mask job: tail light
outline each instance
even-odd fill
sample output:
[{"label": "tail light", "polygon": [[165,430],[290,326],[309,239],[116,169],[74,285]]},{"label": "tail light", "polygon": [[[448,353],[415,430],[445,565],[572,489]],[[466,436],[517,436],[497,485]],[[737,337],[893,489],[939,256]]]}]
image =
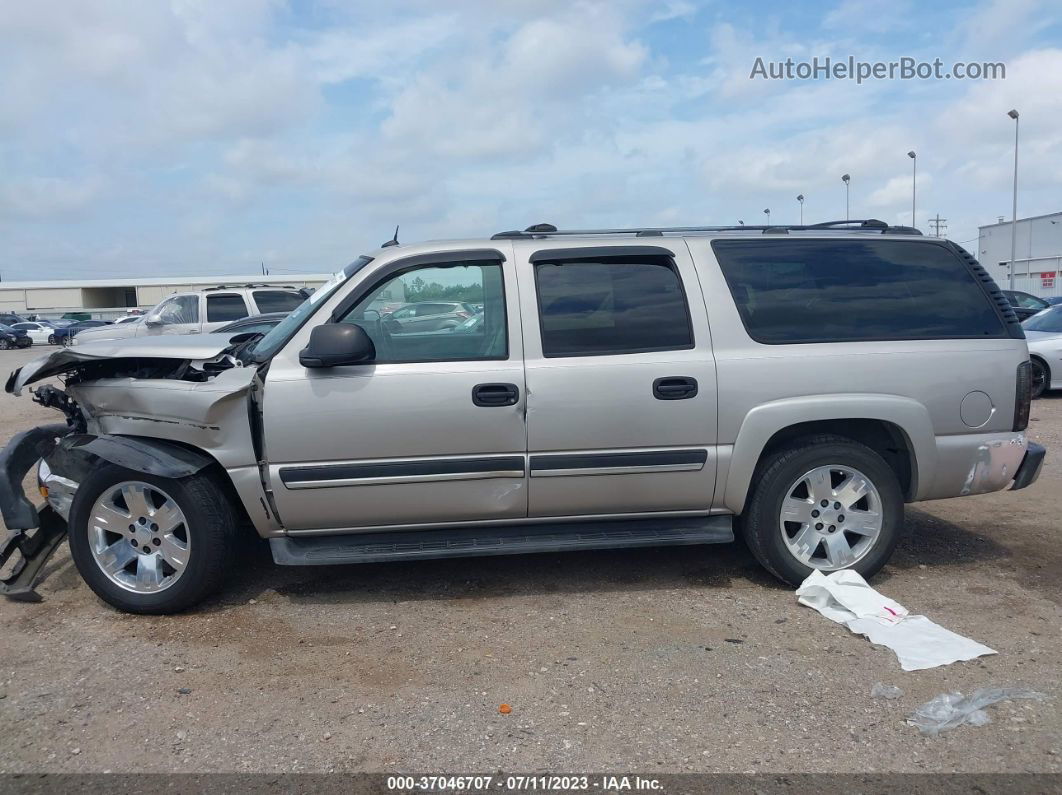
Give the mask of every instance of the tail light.
[{"label": "tail light", "polygon": [[1016,374],[1016,390],[1013,431],[1023,431],[1028,427],[1031,406],[1032,384],[1032,367],[1030,361],[1024,361],[1018,366]]}]

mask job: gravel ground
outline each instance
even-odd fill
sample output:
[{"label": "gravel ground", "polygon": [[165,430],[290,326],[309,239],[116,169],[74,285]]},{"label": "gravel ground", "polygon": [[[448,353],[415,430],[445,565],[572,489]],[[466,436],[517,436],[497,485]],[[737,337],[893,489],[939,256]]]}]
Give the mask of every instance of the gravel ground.
[{"label": "gravel ground", "polygon": [[[117,771],[298,771],[471,772],[475,771],[812,772],[912,771],[955,772],[1062,772],[1062,635],[1062,558],[1058,543],[1062,511],[1062,399],[1061,394],[1034,403],[1031,436],[1051,451],[1039,483],[1024,491],[922,504],[908,509],[907,536],[874,585],[912,610],[999,650],[999,655],[922,672],[903,673],[893,655],[796,603],[793,593],[762,572],[741,544],[642,551],[615,551],[306,569],[273,567],[264,544],[251,540],[226,592],[196,613],[174,617],[134,617],[108,609],[81,583],[64,544],[50,565],[40,604],[0,603],[0,773]],[[994,722],[927,739],[903,721],[910,711],[939,692],[1021,684],[1045,692],[1048,701],[1003,703],[989,709]],[[57,415],[22,398],[0,395],[0,440]],[[896,701],[870,698],[874,682],[898,685],[905,693]],[[0,352],[0,374],[31,358],[30,351]]]}]

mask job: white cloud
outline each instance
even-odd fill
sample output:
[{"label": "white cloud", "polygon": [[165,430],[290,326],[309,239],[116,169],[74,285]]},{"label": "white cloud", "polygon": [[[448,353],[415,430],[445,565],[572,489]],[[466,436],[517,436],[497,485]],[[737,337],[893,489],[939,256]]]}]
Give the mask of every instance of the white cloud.
[{"label": "white cloud", "polygon": [[43,219],[62,219],[81,212],[101,194],[101,186],[97,180],[73,180],[56,177],[30,177],[5,183],[0,190],[0,218]]},{"label": "white cloud", "polygon": [[[851,173],[852,215],[910,222],[910,148],[919,151],[919,216],[941,212],[960,236],[1008,209],[1013,126],[1004,113],[1014,105],[1022,110],[1022,209],[1056,210],[1055,177],[1062,164],[1062,51],[1035,47],[1029,38],[1060,17],[1041,2],[1017,0],[1013,22],[999,3],[985,2],[947,22],[868,7],[862,0],[844,0],[819,20],[795,9],[754,15],[686,0],[574,0],[438,3],[408,0],[374,6],[325,1],[307,7],[270,0],[152,2],[37,0],[0,6],[0,160],[7,180],[0,189],[0,258],[55,266],[184,272],[267,260],[278,267],[321,270],[385,240],[398,222],[402,239],[481,234],[543,220],[567,226],[756,221],[768,205],[776,222],[796,221],[801,192],[807,221],[844,217],[843,172]],[[777,60],[850,52],[872,59],[904,54],[964,58],[986,51],[1008,61],[1008,80],[995,82],[877,83],[748,80],[755,55]]]}]

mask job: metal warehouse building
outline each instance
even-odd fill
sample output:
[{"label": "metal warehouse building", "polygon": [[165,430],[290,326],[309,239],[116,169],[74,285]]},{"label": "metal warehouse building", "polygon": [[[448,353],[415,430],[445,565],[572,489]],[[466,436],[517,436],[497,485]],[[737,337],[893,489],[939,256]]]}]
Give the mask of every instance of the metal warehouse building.
[{"label": "metal warehouse building", "polygon": [[[1016,243],[1014,277],[1014,288],[1043,297],[1062,295],[1062,286],[1059,282],[1059,273],[1062,266],[1062,211],[1051,214],[1019,219],[1016,225]],[[978,259],[993,275],[999,285],[1004,288],[1008,286],[1010,270],[1012,222],[1002,221],[979,228]]]},{"label": "metal warehouse building", "polygon": [[150,309],[167,295],[177,292],[193,291],[222,285],[235,286],[250,284],[285,285],[316,288],[331,278],[329,274],[299,274],[292,276],[245,276],[190,277],[147,279],[114,279],[22,282],[0,282],[0,312],[12,312],[20,315],[35,314],[45,317],[57,317],[69,312],[89,312],[94,318],[107,319],[124,314],[131,308]]}]

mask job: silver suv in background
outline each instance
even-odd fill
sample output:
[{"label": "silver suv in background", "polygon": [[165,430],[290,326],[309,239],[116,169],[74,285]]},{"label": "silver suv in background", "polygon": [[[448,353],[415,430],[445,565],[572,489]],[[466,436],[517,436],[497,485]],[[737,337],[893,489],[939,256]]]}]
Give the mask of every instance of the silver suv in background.
[{"label": "silver suv in background", "polygon": [[235,320],[254,315],[281,311],[290,312],[306,299],[307,291],[293,287],[249,284],[242,286],[220,286],[194,292],[178,293],[169,296],[143,315],[140,322],[121,323],[82,332],[71,339],[71,344],[79,346],[94,342],[172,334],[195,334],[213,331]]},{"label": "silver suv in background", "polygon": [[[220,586],[246,552],[238,526],[249,523],[268,542],[279,565],[312,565],[436,557],[730,542],[738,529],[756,558],[781,580],[797,585],[812,571],[851,568],[869,577],[886,564],[901,534],[905,503],[1027,487],[1039,476],[1045,450],[1026,439],[1032,379],[1024,332],[1006,298],[972,256],[953,243],[870,220],[810,226],[559,231],[547,224],[479,239],[384,247],[356,260],[263,336],[214,334],[84,345],[34,360],[10,375],[8,391],[63,373],[65,389],[41,385],[33,397],[65,414],[66,423],[25,431],[0,452],[0,507],[12,536],[0,558],[22,551],[26,564],[0,586],[11,594],[27,597],[49,551],[68,533],[72,556],[83,578],[100,597],[123,611],[160,614],[190,607]],[[393,329],[374,306],[429,289],[482,307],[478,322],[450,333]],[[48,505],[38,512],[21,491],[22,477],[42,455],[39,477]]]},{"label": "silver suv in background", "polygon": [[454,330],[476,314],[476,310],[469,304],[458,302],[440,302],[425,301],[408,304],[382,316],[383,322],[391,333],[407,333],[421,331]]}]

